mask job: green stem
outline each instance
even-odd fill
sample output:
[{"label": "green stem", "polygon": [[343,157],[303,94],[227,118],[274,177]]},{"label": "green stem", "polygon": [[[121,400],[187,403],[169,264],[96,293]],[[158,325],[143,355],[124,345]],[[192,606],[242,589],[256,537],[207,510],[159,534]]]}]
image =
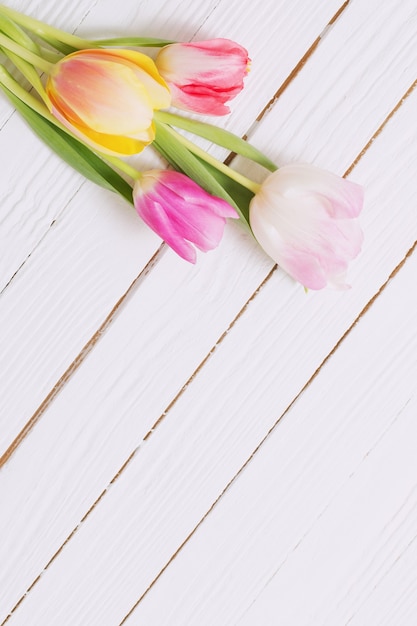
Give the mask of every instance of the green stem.
[{"label": "green stem", "polygon": [[142,177],[142,173],[136,169],[128,163],[117,157],[101,153],[100,154],[101,158],[105,160],[119,170],[123,172],[127,175],[134,180],[138,180]]},{"label": "green stem", "polygon": [[49,99],[47,95],[41,80],[37,72],[33,66],[23,59],[8,50],[7,55],[12,62],[15,66],[32,86],[43,100],[48,107],[49,104]]},{"label": "green stem", "polygon": [[[44,104],[40,102],[32,95],[25,90],[8,72],[1,64],[0,67],[0,83],[6,87],[12,94],[37,113],[60,129],[69,135],[80,141],[80,139],[76,137],[51,114]],[[101,153],[97,151],[97,153],[101,158],[109,163],[119,170],[126,174],[134,180],[139,179],[143,174],[121,159],[117,157]]]},{"label": "green stem", "polygon": [[108,38],[90,41],[91,47],[100,47],[104,46],[108,47],[119,46],[142,47],[163,47],[176,42],[172,40],[167,40],[155,38],[135,37],[127,37]]},{"label": "green stem", "polygon": [[[20,27],[7,17],[0,14],[0,31],[16,43],[39,56],[43,56],[40,48]],[[3,52],[7,56],[26,79],[33,86],[45,103],[48,103],[48,98],[38,73],[32,64],[22,58],[9,50],[2,48]]]},{"label": "green stem", "polygon": [[176,114],[166,111],[156,111],[155,118],[170,125],[190,132],[194,134],[207,139],[237,154],[239,154],[257,163],[272,172],[276,170],[277,166],[261,152],[242,138],[230,132],[211,124]]},{"label": "green stem", "polygon": [[[0,65],[0,83],[4,85],[8,90],[28,106],[50,122],[68,134],[74,137],[79,141],[81,140],[76,137],[50,113],[43,103],[40,102],[17,83],[2,65]],[[140,178],[142,174],[128,163],[117,157],[97,152],[102,158],[113,165],[118,169],[122,171],[135,180]]]},{"label": "green stem", "polygon": [[47,61],[38,55],[17,43],[5,35],[0,32],[0,45],[36,67],[37,67],[42,71],[48,74],[50,73],[53,67],[53,64]]},{"label": "green stem", "polygon": [[162,125],[167,133],[168,133],[177,141],[186,147],[191,152],[242,186],[246,188],[255,194],[259,191],[261,185],[233,170],[229,167],[186,138],[166,124],[156,121],[156,126]]},{"label": "green stem", "polygon": [[41,46],[40,49],[40,53],[42,57],[43,58],[48,61],[54,64],[58,62],[58,61],[62,59],[62,53],[56,52],[51,49]]},{"label": "green stem", "polygon": [[29,35],[14,22],[6,16],[0,14],[0,32],[1,32],[20,45],[36,54],[41,55],[40,47],[37,43],[33,41]]},{"label": "green stem", "polygon": [[45,104],[41,102],[34,96],[21,86],[9,73],[3,65],[0,65],[0,83],[6,87],[10,92],[32,109],[46,119],[67,132],[68,132],[49,111]]},{"label": "green stem", "polygon": [[20,13],[10,8],[0,4],[0,13],[7,16],[20,25],[46,41],[55,40],[66,44],[75,49],[85,49],[95,46],[89,41],[66,32],[48,25],[43,22]]}]

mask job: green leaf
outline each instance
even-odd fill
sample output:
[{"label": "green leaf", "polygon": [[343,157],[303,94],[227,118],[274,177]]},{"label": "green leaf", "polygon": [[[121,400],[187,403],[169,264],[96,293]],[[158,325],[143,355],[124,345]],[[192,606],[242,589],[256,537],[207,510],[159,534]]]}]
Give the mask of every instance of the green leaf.
[{"label": "green leaf", "polygon": [[0,14],[0,30],[9,37],[17,43],[22,46],[30,50],[36,54],[40,54],[40,49],[38,45],[14,22],[8,17]]},{"label": "green leaf", "polygon": [[156,137],[153,143],[154,146],[169,163],[176,169],[184,173],[192,179],[209,193],[215,196],[221,197],[236,209],[242,221],[249,227],[247,205],[247,198],[241,195],[237,187],[242,187],[224,175],[218,175],[216,170],[193,154],[182,144],[174,139],[165,129],[163,125],[156,123]]},{"label": "green leaf", "polygon": [[249,218],[249,204],[254,195],[250,190],[234,181],[223,173],[205,161],[200,160],[198,156],[196,157],[211,175],[218,181],[225,191],[233,200],[238,207],[241,215],[250,229]]},{"label": "green leaf", "polygon": [[207,139],[221,146],[255,162],[272,172],[276,170],[277,166],[260,151],[240,137],[230,132],[213,125],[165,111],[159,111],[155,113],[155,118],[172,126],[188,131],[194,134]]},{"label": "green leaf", "polygon": [[107,47],[116,46],[149,47],[163,47],[177,42],[171,40],[167,40],[155,38],[137,37],[116,37],[118,38],[101,39],[92,41],[91,43],[98,47],[105,46]]},{"label": "green leaf", "polygon": [[60,157],[81,174],[93,182],[105,188],[118,193],[129,202],[133,203],[131,186],[111,167],[86,146],[82,143],[56,126],[30,107],[3,85],[0,85],[18,111],[38,136],[57,153]]}]

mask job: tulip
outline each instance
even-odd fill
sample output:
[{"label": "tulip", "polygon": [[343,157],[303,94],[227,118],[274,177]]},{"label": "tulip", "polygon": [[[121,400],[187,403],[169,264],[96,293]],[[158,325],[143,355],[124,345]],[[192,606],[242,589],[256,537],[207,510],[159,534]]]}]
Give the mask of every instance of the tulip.
[{"label": "tulip", "polygon": [[357,218],[363,207],[363,187],[331,173],[310,165],[290,164],[279,169],[267,177],[250,203],[249,217],[251,227],[256,238],[268,255],[290,275],[306,287],[315,290],[321,289],[327,285],[337,288],[347,288],[345,276],[349,262],[357,256],[361,248],[363,237]]},{"label": "tulip", "polygon": [[151,229],[155,231],[179,256],[192,263],[196,263],[196,251],[192,244],[204,252],[215,248],[221,240],[227,218],[238,218],[236,211],[225,201],[220,198],[210,195],[192,180],[183,174],[168,170],[151,170],[146,172],[136,181],[133,191],[134,205],[139,215]]},{"label": "tulip", "polygon": [[243,47],[232,41],[225,39],[214,39],[208,41],[173,44],[163,47],[158,54],[155,61],[159,71],[170,87],[173,105],[181,109],[204,114],[221,115],[227,114],[230,110],[225,103],[235,97],[243,88],[243,79],[248,71],[249,63],[248,53]]},{"label": "tulip", "polygon": [[94,49],[92,50],[80,50],[65,57],[55,64],[48,78],[46,88],[52,114],[78,137],[95,149],[108,154],[127,155],[138,153],[154,139],[153,111],[170,106],[171,98],[168,87],[159,74],[153,61],[145,55],[136,51],[116,49]]}]

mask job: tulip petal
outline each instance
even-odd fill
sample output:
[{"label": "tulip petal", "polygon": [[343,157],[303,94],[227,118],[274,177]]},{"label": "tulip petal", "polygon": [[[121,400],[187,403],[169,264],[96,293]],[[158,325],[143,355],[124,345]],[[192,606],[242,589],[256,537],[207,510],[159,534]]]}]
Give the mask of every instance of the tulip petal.
[{"label": "tulip petal", "polygon": [[331,173],[309,165],[292,164],[283,167],[272,174],[266,179],[250,204],[250,223],[255,236],[264,249],[287,273],[310,289],[321,289],[328,284],[336,288],[346,288],[345,277],[349,262],[359,254],[362,245],[363,237],[357,218],[362,208],[363,200],[363,191],[361,187]]},{"label": "tulip petal", "polygon": [[[317,194],[329,199],[328,209],[334,217],[341,218],[352,218],[358,216],[363,205],[363,189],[360,185],[340,177],[333,173],[309,164],[295,163],[287,165],[279,170],[281,182],[281,187],[285,196],[290,198],[295,193],[299,196],[306,194]],[[268,184],[273,184],[273,179],[270,179]]]},{"label": "tulip petal", "polygon": [[80,50],[65,57],[56,64],[47,82],[46,89],[49,99],[51,112],[79,138],[95,149],[109,154],[126,155],[138,153],[155,138],[155,131],[153,120],[154,109],[170,105],[171,97],[168,86],[159,74],[153,60],[141,53],[130,50],[92,49],[94,50]]},{"label": "tulip petal", "polygon": [[153,124],[145,131],[136,137],[129,137],[121,135],[114,135],[98,133],[87,127],[78,125],[70,122],[61,114],[59,110],[53,107],[51,111],[56,118],[76,137],[81,140],[91,148],[101,153],[118,156],[121,155],[126,156],[133,155],[141,152],[148,144],[152,142],[155,136],[155,132]]},{"label": "tulip petal", "polygon": [[241,45],[226,39],[214,39],[209,41],[174,44],[163,47],[156,57],[157,68],[169,85],[174,106],[200,113],[222,115],[229,112],[229,107],[225,105],[243,89],[243,80],[248,70],[249,60],[247,51]]},{"label": "tulip petal", "polygon": [[171,96],[167,85],[164,79],[160,75],[154,62],[151,58],[137,51],[131,50],[121,50],[115,49],[111,51],[113,57],[120,62],[127,63],[139,80],[144,86],[148,94],[152,107],[156,109],[168,108],[171,103]]},{"label": "tulip petal", "polygon": [[210,211],[221,217],[228,218],[238,218],[237,212],[232,206],[222,199],[218,197],[210,195],[203,190],[193,181],[189,177],[182,175],[178,177],[178,172],[167,170],[163,178],[164,184],[172,189],[190,205],[199,204],[206,207],[208,199],[210,200]]},{"label": "tulip petal", "polygon": [[205,252],[216,247],[222,238],[226,221],[225,218],[219,216],[215,219],[209,219],[206,210],[206,206],[199,203],[191,204],[187,201],[178,198],[178,195],[166,189],[164,193],[166,201],[170,202],[172,207],[176,209],[171,212],[171,224],[175,226],[175,231],[186,240],[193,242],[196,247]]},{"label": "tulip petal", "polygon": [[158,234],[183,258],[193,263],[196,259],[195,249],[191,244],[205,252],[216,247],[222,238],[227,217],[238,218],[236,211],[222,199],[210,195],[189,178],[181,173],[170,171],[151,170],[145,173],[141,179],[136,182],[133,192],[134,203],[137,211],[141,218]]},{"label": "tulip petal", "polygon": [[[153,111],[145,88],[137,80],[133,71],[124,65],[105,61],[101,61],[93,63],[87,59],[75,59],[62,66],[62,71],[58,73],[54,79],[53,93],[56,104],[71,119],[80,119],[82,123],[98,132],[114,134],[130,134],[146,129],[152,121]],[[124,105],[115,107],[115,98]],[[95,94],[93,99],[90,94]]]},{"label": "tulip petal", "polygon": [[149,198],[143,201],[140,213],[141,218],[149,226],[182,258],[193,264],[196,262],[196,252],[194,248],[178,231],[175,224],[170,216],[166,212],[163,204],[154,198]]},{"label": "tulip petal", "polygon": [[223,103],[223,98],[220,99],[216,92],[201,89],[191,86],[178,87],[176,84],[170,83],[171,94],[173,103],[177,108],[202,114],[214,115],[219,116],[228,114],[231,108]]}]

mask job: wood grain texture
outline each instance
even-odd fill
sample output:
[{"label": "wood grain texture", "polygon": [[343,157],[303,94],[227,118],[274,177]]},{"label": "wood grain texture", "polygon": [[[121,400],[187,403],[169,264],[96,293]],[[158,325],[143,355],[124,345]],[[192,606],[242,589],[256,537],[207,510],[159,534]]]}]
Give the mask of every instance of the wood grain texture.
[{"label": "wood grain texture", "polygon": [[[3,286],[9,284],[0,305],[1,325],[5,337],[2,355],[4,365],[0,368],[7,393],[1,400],[0,423],[0,453],[4,453],[79,353],[158,248],[160,241],[147,233],[132,212],[128,217],[120,201],[82,181],[27,132],[22,122],[16,117],[1,132],[5,141],[2,149],[10,188],[4,190],[4,229],[0,231],[0,237],[4,242]],[[273,52],[281,58],[292,40],[293,28],[299,27],[296,45],[291,45],[292,55],[302,55],[339,6],[334,0],[323,3],[318,1],[299,19],[294,16],[287,22],[291,27],[277,43],[263,23],[269,37],[261,38],[261,27],[250,37],[251,53],[257,59],[250,77],[251,98],[237,101],[225,125],[239,134],[245,133],[276,89],[276,65],[269,62]],[[241,7],[235,20],[237,0],[224,9],[225,2],[211,6],[191,1],[186,18],[172,24],[175,2],[163,2],[157,12],[154,2],[143,2],[138,5],[123,4],[112,30],[122,29],[127,22],[130,29],[146,29],[157,13],[156,23],[152,24],[151,35],[159,28],[161,36],[171,36],[189,39],[204,25],[208,37],[211,29],[231,38],[247,22],[250,5]],[[94,3],[82,25],[82,32],[87,36],[99,32],[101,24],[106,35],[114,3]],[[291,55],[285,63],[279,63],[278,81],[283,81],[297,58]],[[24,133],[28,140],[20,153],[11,149],[16,136]],[[153,153],[146,152],[137,160],[140,167],[154,166]],[[65,281],[56,258],[65,249]],[[23,360],[19,346],[30,346]],[[123,223],[112,225],[123,210]],[[214,27],[220,22],[219,15],[223,16],[221,33]],[[51,295],[47,299],[39,296],[45,289]],[[211,20],[215,7],[218,13],[215,22]],[[21,386],[28,387],[28,393],[20,394]],[[274,12],[283,4],[289,12],[286,2],[275,5]],[[35,159],[38,171],[29,166]],[[41,174],[48,171],[48,184]],[[29,312],[25,304],[28,300],[32,303]],[[79,218],[85,213],[85,222]],[[11,410],[14,420],[8,418]]]},{"label": "wood grain texture", "polygon": [[[74,32],[84,19],[93,5],[92,0],[79,0],[71,5],[67,3],[61,3],[48,1],[44,2],[39,2],[35,0],[15,0],[11,2],[2,3],[13,9],[27,14],[35,18],[46,22],[70,32]],[[6,98],[2,96],[0,99],[0,130],[9,121],[11,116],[18,117],[13,114],[13,110]],[[6,60],[6,65],[13,71],[9,63]],[[26,131],[21,135],[23,136],[28,132]],[[26,142],[22,141],[23,146]]]},{"label": "wood grain texture", "polygon": [[[2,173],[0,192],[0,244],[2,253],[0,257],[0,294],[9,283],[29,257],[38,244],[47,234],[51,224],[61,213],[83,182],[82,178],[63,163],[33,135],[31,131],[12,109],[7,99],[2,92],[0,100],[0,165]],[[81,0],[71,5],[67,3],[49,2],[38,3],[31,0],[20,0],[11,4],[12,8],[72,32],[80,25],[92,6],[91,0]],[[16,141],[16,137],[21,137],[21,141]]]},{"label": "wood grain texture", "polygon": [[[361,293],[352,291],[348,311],[344,294],[311,294],[307,297],[278,272],[259,293],[181,399],[174,405],[163,425],[139,450],[132,462],[65,547],[21,606],[46,590],[50,593],[52,580],[60,601],[47,610],[58,611],[60,620],[82,606],[82,616],[95,611],[102,602],[107,615],[106,597],[110,597],[109,588],[120,583],[130,594],[118,592],[122,611],[152,580],[202,517],[281,413],[285,410],[343,332],[346,321],[357,314]],[[139,345],[129,333],[128,311],[140,327],[149,327],[149,322],[141,322],[133,298],[130,307],[85,362],[88,372],[82,368],[57,399],[29,440],[23,444],[3,471],[3,485],[12,484],[15,475],[23,472],[25,485],[13,497],[13,510],[20,510],[30,493],[35,502],[45,499],[55,508],[55,521],[51,529],[41,515],[22,540],[22,531],[13,515],[15,527],[4,532],[20,535],[27,577],[54,544],[52,534],[73,529],[85,510],[88,496],[100,480],[128,455],[136,436],[141,414],[145,417],[154,409],[161,415],[166,405],[155,406],[158,381],[164,382],[172,358],[165,348],[162,361],[155,360],[156,338],[152,336]],[[411,98],[390,122],[391,134],[385,133],[378,138],[361,162],[372,161],[376,154],[385,154],[383,141],[391,143],[395,137],[405,138],[400,130],[416,102]],[[120,371],[131,371],[138,354],[147,354],[150,360],[134,376],[114,381],[117,352],[120,356]],[[149,288],[137,301],[143,312],[143,302],[147,302],[152,312],[161,307],[150,298],[155,282],[142,285]],[[404,191],[404,204],[408,202],[406,178],[393,169],[393,180],[387,179],[388,186],[396,180]],[[381,192],[377,200],[388,220],[392,217],[390,199]],[[114,537],[112,533],[124,520],[131,520],[127,527],[133,535]],[[35,545],[33,533],[45,533],[48,527],[48,542]],[[159,328],[178,336],[175,326],[167,320]],[[178,338],[184,364],[186,356],[183,331]],[[176,353],[176,346],[163,335],[158,340]],[[89,602],[83,597],[84,575],[88,576]],[[95,567],[108,572],[106,580],[94,576]],[[175,466],[182,482],[182,501],[175,479]],[[169,277],[162,262],[152,271]],[[242,363],[246,363],[248,382],[242,379]],[[137,538],[134,520],[141,526],[141,542]],[[141,566],[142,585],[134,565],[140,562]],[[177,294],[183,300],[187,290],[184,284]],[[112,365],[106,365],[105,353],[113,355]],[[383,232],[389,230],[379,215],[379,225]],[[107,390],[105,400],[98,392],[102,384]],[[287,295],[284,301],[276,301],[277,292]],[[229,454],[233,441],[239,456]],[[411,155],[404,151],[403,156],[412,165]],[[61,417],[67,414],[73,417],[64,424]],[[270,333],[279,319],[279,332]],[[91,541],[95,547],[90,553],[86,545]],[[271,369],[266,373],[262,363],[269,363]],[[190,323],[186,320],[187,335],[190,339]],[[64,449],[67,453],[66,463],[61,463]],[[173,519],[181,527],[173,532]],[[163,474],[166,467],[171,468],[164,481]],[[219,475],[212,473],[217,461]],[[149,426],[144,422],[141,427],[143,433]],[[115,552],[121,559],[113,563]],[[172,499],[171,510],[168,504],[169,493]],[[393,261],[385,258],[386,268]],[[362,279],[369,284],[369,273]],[[80,476],[75,480],[74,467]],[[115,612],[119,608],[112,599]],[[302,361],[297,357],[302,349]],[[134,580],[129,581],[134,569]],[[149,370],[150,361],[155,369]]]},{"label": "wood grain texture", "polygon": [[[366,144],[407,91],[416,79],[417,53],[415,42],[416,20],[415,7],[412,2],[405,2],[395,9],[388,3],[371,0],[365,3],[355,2],[350,3],[338,20],[324,32],[322,44],[316,48],[301,72],[297,74],[273,106],[268,109],[263,119],[265,124],[255,125],[249,139],[281,164],[301,160],[314,163],[322,167],[339,170],[348,167],[352,158],[351,148]],[[253,167],[240,159],[235,163],[241,171],[253,172]]]},{"label": "wood grain texture", "polygon": [[[409,381],[417,378],[417,324],[416,320],[417,296],[408,289],[417,271],[417,254],[415,252],[321,370],[315,380],[289,410],[218,503],[128,619],[126,625],[211,624],[273,625],[279,623],[303,625],[320,624],[412,624],[413,603],[397,613],[405,590],[417,594],[415,567],[410,567],[410,561],[416,563],[417,481],[415,454],[417,396]],[[386,353],[392,354],[396,366],[387,371],[385,358]],[[229,439],[231,457],[240,447],[240,442]],[[252,416],[256,420],[256,408],[254,404]]]},{"label": "wood grain texture", "polygon": [[[395,7],[388,2],[310,4],[281,2],[259,13],[253,3],[191,2],[172,3],[128,2],[116,10],[114,2],[99,0],[78,21],[86,34],[95,28],[110,33],[144,23],[149,34],[165,35],[172,28],[190,38],[216,34],[235,37],[253,49],[255,89],[248,98],[249,84],[226,123],[231,129],[248,132],[253,142],[279,161],[309,160],[350,177],[366,186],[366,204],[361,222],[365,233],[365,248],[350,270],[351,291],[306,294],[270,261],[241,229],[231,224],[220,247],[190,267],[168,250],[131,286],[160,243],[120,201],[80,180],[44,151],[35,187],[60,170],[69,180],[64,196],[53,186],[45,204],[38,194],[41,228],[32,234],[37,212],[23,237],[29,256],[0,298],[4,335],[0,429],[4,451],[63,374],[62,389],[44,407],[35,427],[24,437],[0,472],[0,537],[0,618],[9,625],[146,624],[273,624],[276,618],[292,626],[347,623],[409,625],[416,604],[415,551],[416,474],[414,457],[417,300],[411,288],[416,269],[416,90],[415,8],[410,0]],[[14,115],[0,132],[0,142],[28,131],[12,125]],[[110,325],[100,326],[127,291]],[[31,192],[29,169],[21,193]],[[233,165],[246,172],[246,164],[236,158]]]}]

